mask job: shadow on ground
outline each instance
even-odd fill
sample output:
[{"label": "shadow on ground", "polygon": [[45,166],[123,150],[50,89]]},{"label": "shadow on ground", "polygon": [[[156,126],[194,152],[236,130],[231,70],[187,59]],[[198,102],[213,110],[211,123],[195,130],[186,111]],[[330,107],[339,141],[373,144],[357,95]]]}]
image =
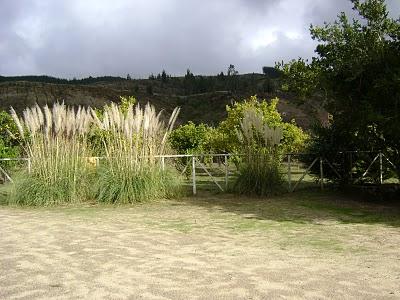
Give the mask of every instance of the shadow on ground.
[{"label": "shadow on ground", "polygon": [[325,221],[334,221],[345,224],[353,223],[356,224],[384,224],[395,227],[400,227],[400,201],[394,201],[387,202],[383,201],[369,201],[337,192],[329,191],[306,190],[282,195],[269,198],[260,198],[252,196],[239,196],[231,194],[214,194],[207,192],[203,192],[195,197],[185,198],[185,202],[192,205],[197,205],[210,211],[218,210],[236,214],[248,219],[263,220],[269,220],[281,222],[305,223],[319,223]]}]

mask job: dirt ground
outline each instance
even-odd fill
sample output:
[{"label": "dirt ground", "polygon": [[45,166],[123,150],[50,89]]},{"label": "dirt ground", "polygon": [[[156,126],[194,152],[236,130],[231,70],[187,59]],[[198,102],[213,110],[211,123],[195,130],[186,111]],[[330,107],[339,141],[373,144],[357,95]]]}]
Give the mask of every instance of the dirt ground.
[{"label": "dirt ground", "polygon": [[88,206],[53,208],[28,208],[0,207],[0,299],[273,299],[400,299],[400,213],[397,207],[353,201],[329,194],[299,192],[294,194],[268,200],[236,197],[228,195],[205,195],[193,198],[120,207],[102,206]]}]

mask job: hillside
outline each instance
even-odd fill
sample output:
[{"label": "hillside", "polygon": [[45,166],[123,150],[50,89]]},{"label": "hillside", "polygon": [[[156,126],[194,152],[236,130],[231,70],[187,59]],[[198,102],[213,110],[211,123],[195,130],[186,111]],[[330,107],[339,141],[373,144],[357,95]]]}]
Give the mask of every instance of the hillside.
[{"label": "hillside", "polygon": [[225,107],[235,101],[239,101],[255,94],[262,98],[270,99],[277,96],[281,99],[278,108],[287,122],[294,118],[300,126],[307,128],[317,119],[324,121],[327,116],[317,103],[301,104],[294,98],[278,90],[278,79],[260,74],[249,74],[230,76],[221,74],[217,76],[196,76],[190,73],[184,77],[172,77],[165,75],[152,76],[148,79],[129,80],[117,77],[102,77],[68,81],[45,76],[5,77],[0,77],[0,109],[7,110],[12,106],[20,113],[25,107],[38,103],[39,105],[50,104],[56,101],[63,101],[67,104],[101,107],[110,101],[119,101],[119,96],[135,96],[142,105],[149,102],[155,105],[159,109],[170,111],[176,106],[182,107],[179,123],[183,123],[191,120],[197,123],[204,122],[214,126],[226,116]]}]

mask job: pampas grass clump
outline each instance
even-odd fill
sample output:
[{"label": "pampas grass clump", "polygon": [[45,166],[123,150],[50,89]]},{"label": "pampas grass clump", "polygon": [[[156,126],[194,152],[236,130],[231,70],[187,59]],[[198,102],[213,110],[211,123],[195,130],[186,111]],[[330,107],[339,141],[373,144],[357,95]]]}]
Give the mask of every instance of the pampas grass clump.
[{"label": "pampas grass clump", "polygon": [[150,199],[172,197],[179,189],[179,177],[170,170],[162,170],[158,156],[164,154],[168,135],[172,129],[179,112],[178,107],[174,110],[167,124],[162,121],[160,113],[156,113],[155,108],[148,103],[143,109],[139,104],[134,107],[132,103],[123,109],[112,102],[111,106],[106,106],[100,118],[93,110],[92,115],[98,128],[103,131],[103,142],[106,158],[100,167],[96,187],[96,196],[99,201],[109,203],[131,203],[143,201]]},{"label": "pampas grass clump", "polygon": [[243,194],[254,194],[262,196],[266,196],[277,193],[281,191],[284,183],[283,175],[281,171],[281,157],[278,146],[282,138],[282,128],[271,128],[263,122],[262,115],[258,114],[255,110],[250,109],[244,112],[244,117],[241,123],[240,131],[237,132],[239,139],[242,142],[245,155],[239,169],[239,175],[234,185],[234,191]]},{"label": "pampas grass clump", "polygon": [[15,179],[13,191],[10,197],[10,203],[26,205],[39,205],[43,206],[67,203],[79,202],[88,197],[90,188],[90,170],[86,160],[90,154],[90,150],[87,144],[86,136],[92,122],[92,116],[89,109],[81,107],[76,109],[57,103],[50,109],[47,105],[41,108],[37,105],[31,108],[25,109],[21,118],[11,108],[11,114],[17,126],[22,139],[22,145],[30,162],[30,172],[23,173]]}]

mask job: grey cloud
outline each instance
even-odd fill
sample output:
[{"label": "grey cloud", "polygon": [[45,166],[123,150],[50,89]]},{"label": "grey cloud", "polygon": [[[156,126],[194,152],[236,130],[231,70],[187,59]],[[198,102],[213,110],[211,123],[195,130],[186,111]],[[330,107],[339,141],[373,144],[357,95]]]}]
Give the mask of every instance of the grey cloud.
[{"label": "grey cloud", "polygon": [[389,11],[389,13],[392,18],[399,19],[400,17],[400,1],[398,0],[387,0],[387,7]]},{"label": "grey cloud", "polygon": [[[184,1],[174,0],[133,1],[127,0],[100,1],[94,0],[19,0],[0,0],[0,74],[48,74],[57,76],[76,77],[95,75],[124,75],[129,73],[137,77],[145,77],[149,74],[158,72],[163,68],[173,74],[183,74],[187,68],[198,74],[214,74],[223,70],[231,63],[235,64],[240,72],[260,72],[262,65],[274,65],[275,61],[286,60],[300,56],[309,58],[313,53],[315,45],[308,35],[309,23],[320,24],[327,20],[332,22],[340,11],[351,11],[350,1],[344,0],[234,0],[230,1],[218,0],[188,0]],[[399,0],[388,0],[392,15],[400,10]]]}]

